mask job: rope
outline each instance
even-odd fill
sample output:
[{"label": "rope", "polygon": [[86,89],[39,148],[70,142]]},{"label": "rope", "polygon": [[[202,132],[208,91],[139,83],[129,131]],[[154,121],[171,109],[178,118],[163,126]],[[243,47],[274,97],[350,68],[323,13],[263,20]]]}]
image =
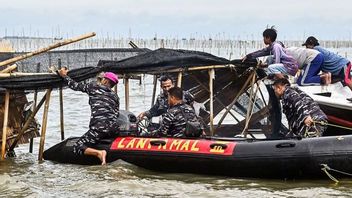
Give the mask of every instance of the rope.
[{"label": "rope", "polygon": [[352,174],[350,173],[346,173],[348,172],[341,171],[331,168],[326,164],[321,164],[321,166],[324,166],[320,169],[323,171],[327,174],[328,177],[336,183],[340,182],[327,171],[332,171],[345,175],[352,177]]},{"label": "rope", "polygon": [[313,121],[314,125],[316,123],[323,125],[327,125],[340,128],[348,130],[351,130],[352,132],[352,128],[350,127],[346,127],[339,125],[331,124],[326,122],[320,121]]},{"label": "rope", "polygon": [[[315,137],[320,136],[320,131],[317,129],[316,124],[318,122],[313,121],[313,126],[307,127],[306,128],[305,132],[304,137]],[[314,131],[311,131],[312,128]],[[320,123],[324,123],[326,122],[322,122]]]},{"label": "rope", "polygon": [[338,183],[340,182],[327,171],[330,170],[331,170],[329,166],[326,164],[322,164],[320,165],[324,167],[321,168],[322,171],[326,173],[326,174],[330,179],[336,183]]}]

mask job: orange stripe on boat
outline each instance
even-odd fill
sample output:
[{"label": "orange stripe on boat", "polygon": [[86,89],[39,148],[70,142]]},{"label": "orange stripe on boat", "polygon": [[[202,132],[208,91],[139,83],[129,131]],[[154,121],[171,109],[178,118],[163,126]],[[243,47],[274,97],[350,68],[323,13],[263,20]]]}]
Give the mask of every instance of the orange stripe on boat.
[{"label": "orange stripe on boat", "polygon": [[128,137],[119,137],[114,140],[111,146],[110,150],[115,150],[124,151],[122,150],[131,151],[141,151],[164,152],[192,153],[208,154],[225,155],[232,155],[237,142],[216,141],[199,139],[200,140],[190,139],[185,139],[163,138],[150,138]]}]

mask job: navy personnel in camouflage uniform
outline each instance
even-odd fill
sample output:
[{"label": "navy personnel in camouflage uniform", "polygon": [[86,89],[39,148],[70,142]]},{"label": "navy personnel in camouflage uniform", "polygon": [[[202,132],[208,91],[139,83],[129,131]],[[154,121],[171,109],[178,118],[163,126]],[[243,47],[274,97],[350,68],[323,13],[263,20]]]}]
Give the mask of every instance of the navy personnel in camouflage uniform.
[{"label": "navy personnel in camouflage uniform", "polygon": [[185,133],[186,127],[186,120],[190,122],[199,122],[194,110],[190,105],[184,103],[182,99],[183,97],[183,93],[182,88],[174,87],[169,90],[168,98],[168,102],[170,109],[164,114],[160,128],[157,131],[158,136],[184,137],[189,136]]},{"label": "navy personnel in camouflage uniform", "polygon": [[287,79],[283,78],[282,79],[278,79],[274,82],[273,86],[275,93],[278,98],[282,99],[282,107],[283,111],[287,118],[289,126],[293,135],[304,137],[314,137],[322,135],[326,129],[326,125],[321,123],[327,123],[327,117],[324,112],[320,109],[319,105],[309,96],[297,87],[290,87],[290,84]]},{"label": "navy personnel in camouflage uniform", "polygon": [[[162,91],[162,93],[158,95],[156,103],[154,104],[150,110],[143,112],[138,115],[138,119],[140,120],[145,116],[149,119],[162,115],[167,112],[169,108],[168,99],[168,90],[175,86],[174,85],[174,84],[171,77],[166,75],[160,78],[160,82]],[[190,105],[194,102],[194,98],[189,92],[185,91],[183,93],[183,100],[186,104]]]},{"label": "navy personnel in camouflage uniform", "polygon": [[78,155],[92,155],[98,157],[101,161],[104,166],[106,163],[106,150],[99,150],[91,148],[93,146],[101,139],[110,137],[118,130],[117,121],[119,113],[119,98],[115,92],[111,88],[118,83],[118,77],[114,74],[110,72],[106,72],[101,80],[99,84],[95,83],[87,83],[89,84],[78,83],[71,79],[67,74],[68,70],[66,68],[62,68],[59,72],[59,75],[64,78],[70,88],[76,91],[81,91],[87,93],[89,97],[89,103],[91,107],[91,117],[89,126],[89,130],[75,143],[74,148],[74,153]]}]

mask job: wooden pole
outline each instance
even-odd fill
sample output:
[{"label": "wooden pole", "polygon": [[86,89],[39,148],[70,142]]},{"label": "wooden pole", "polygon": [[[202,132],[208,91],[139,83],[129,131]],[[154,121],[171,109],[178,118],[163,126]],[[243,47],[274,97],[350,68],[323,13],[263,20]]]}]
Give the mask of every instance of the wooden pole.
[{"label": "wooden pole", "polygon": [[127,75],[125,78],[125,82],[124,80],[125,84],[125,107],[126,111],[129,111],[129,78]]},{"label": "wooden pole", "polygon": [[[32,111],[33,113],[37,105],[37,98],[38,92],[36,89],[34,92],[33,104],[32,109]],[[30,138],[29,148],[29,152],[32,153],[33,153],[33,138]],[[39,73],[40,71],[41,64],[39,63],[37,63],[36,72]],[[37,131],[37,128],[36,129]]]},{"label": "wooden pole", "polygon": [[179,72],[178,74],[177,87],[181,88],[182,84],[182,72]]},{"label": "wooden pole", "polygon": [[154,104],[156,93],[157,80],[157,76],[155,74],[153,77],[153,93],[152,97],[151,106],[151,108]]},{"label": "wooden pole", "polygon": [[38,160],[41,161],[42,161],[43,157],[43,155],[45,139],[47,124],[48,113],[49,105],[51,94],[52,89],[48,89],[47,94],[46,92],[46,97],[45,102],[44,111],[42,123],[42,129],[40,141],[39,150]]},{"label": "wooden pole", "polygon": [[215,135],[214,134],[214,115],[213,98],[213,94],[214,96],[213,89],[213,80],[215,77],[215,71],[214,69],[210,69],[209,72],[209,83],[210,99],[210,126],[211,136]]},{"label": "wooden pole", "polygon": [[0,62],[0,67],[15,63],[16,62],[33,56],[46,52],[55,48],[57,48],[66,45],[82,40],[92,37],[96,35],[93,31],[92,33],[85,34],[71,39],[67,39],[65,40],[52,45],[50,45],[41,49],[19,56],[13,58]]},{"label": "wooden pole", "polygon": [[114,88],[114,92],[117,93],[117,85],[115,85]]},{"label": "wooden pole", "polygon": [[43,96],[43,97],[38,104],[34,109],[33,111],[25,123],[21,130],[18,134],[16,138],[12,144],[9,149],[9,151],[12,151],[15,147],[22,136],[28,128],[30,125],[31,121],[32,121],[39,110],[44,103],[46,98],[47,93],[48,95],[49,90],[47,90],[46,95]]},{"label": "wooden pole", "polygon": [[249,101],[249,104],[247,110],[245,126],[241,134],[242,135],[245,137],[247,136],[248,131],[248,127],[251,116],[252,116],[253,108],[255,101],[255,97],[259,88],[258,86],[255,92],[254,89],[254,85],[256,81],[256,75],[254,75],[252,76],[251,89]]},{"label": "wooden pole", "polygon": [[3,160],[5,159],[6,149],[6,145],[7,141],[6,136],[7,136],[8,118],[9,109],[10,91],[8,90],[6,90],[5,97],[4,115],[3,125],[2,136],[2,143],[1,156],[1,160]]},{"label": "wooden pole", "polygon": [[[234,65],[230,65],[226,64],[228,65],[217,65],[207,66],[203,66],[191,67],[187,68],[187,71],[205,70],[211,69],[226,68],[236,68],[236,66]],[[172,73],[185,71],[184,70],[184,69],[171,69],[166,72]],[[161,72],[160,71],[156,71],[154,72],[150,72],[150,74],[155,74],[153,73],[157,74]]]},{"label": "wooden pole", "polygon": [[[62,85],[59,89],[59,93],[60,107],[60,126],[61,136],[61,140],[64,140],[65,139],[64,130],[64,117],[63,100],[63,90]],[[58,59],[58,67],[60,70],[62,66],[61,62],[61,59]]]},{"label": "wooden pole", "polygon": [[27,73],[19,72],[16,72],[12,73],[0,73],[0,78],[18,77],[29,76],[44,76],[42,75],[46,76],[45,75],[57,76],[57,74],[55,73]]},{"label": "wooden pole", "polygon": [[[195,80],[196,80],[197,83],[203,87],[206,91],[210,92],[208,87],[205,86],[207,85],[205,85],[198,79],[193,75],[191,74],[190,76]],[[222,101],[216,97],[214,97],[217,102],[224,107],[224,109],[228,110],[228,107],[222,103]],[[239,122],[239,121],[235,115],[230,111],[229,110],[230,115],[232,115],[235,120]]]}]

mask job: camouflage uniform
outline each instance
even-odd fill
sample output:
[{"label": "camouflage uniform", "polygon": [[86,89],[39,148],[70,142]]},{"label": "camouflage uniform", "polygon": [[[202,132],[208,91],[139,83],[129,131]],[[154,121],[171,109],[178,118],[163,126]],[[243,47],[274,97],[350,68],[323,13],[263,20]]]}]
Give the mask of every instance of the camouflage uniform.
[{"label": "camouflage uniform", "polygon": [[193,108],[190,105],[186,104],[178,104],[173,106],[164,114],[161,125],[157,132],[159,136],[166,136],[181,137],[185,137],[184,132],[185,132],[186,124],[186,118],[184,117],[187,117],[188,121],[192,121],[194,122],[198,121],[198,119],[195,113]]},{"label": "camouflage uniform", "polygon": [[[159,94],[156,102],[152,107],[151,109],[145,112],[145,116],[149,118],[147,119],[151,119],[152,117],[156,117],[165,114],[168,110],[169,108],[168,99],[167,95],[163,94]],[[189,105],[191,105],[194,100],[194,97],[187,91],[183,91],[183,102]]]},{"label": "camouflage uniform", "polygon": [[[287,118],[291,130],[294,135],[299,135],[303,137],[309,136],[321,136],[324,131],[325,131],[327,126],[315,123],[315,127],[309,127],[304,124],[304,119],[310,115],[314,121],[322,122],[326,122],[327,117],[316,102],[309,96],[298,88],[296,87],[291,87],[287,86],[282,99],[283,111]],[[308,131],[312,131],[312,133],[307,134]]]},{"label": "camouflage uniform", "polygon": [[68,76],[64,78],[70,88],[76,91],[81,91],[87,93],[89,96],[89,102],[91,109],[91,117],[89,126],[89,130],[76,142],[74,146],[74,154],[82,155],[87,148],[92,146],[96,144],[100,140],[112,136],[118,129],[117,121],[119,113],[119,98],[115,92],[110,88],[103,85],[99,85],[95,83],[91,83],[85,84],[76,82]]}]

